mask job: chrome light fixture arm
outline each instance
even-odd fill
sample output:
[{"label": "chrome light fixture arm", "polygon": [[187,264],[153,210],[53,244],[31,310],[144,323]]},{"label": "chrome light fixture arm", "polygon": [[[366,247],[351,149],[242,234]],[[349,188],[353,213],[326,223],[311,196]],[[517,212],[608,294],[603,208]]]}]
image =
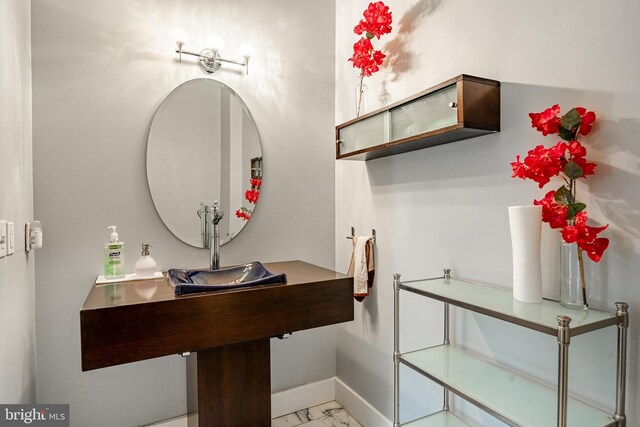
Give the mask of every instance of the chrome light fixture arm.
[{"label": "chrome light fixture arm", "polygon": [[212,49],[205,49],[198,53],[183,49],[183,44],[177,43],[178,47],[176,48],[175,52],[179,54],[179,62],[182,62],[182,55],[189,55],[198,58],[201,68],[207,73],[212,74],[218,71],[221,67],[223,62],[245,67],[245,73],[248,74],[248,69],[249,57],[245,56],[244,61],[240,61],[222,58],[216,50]]}]

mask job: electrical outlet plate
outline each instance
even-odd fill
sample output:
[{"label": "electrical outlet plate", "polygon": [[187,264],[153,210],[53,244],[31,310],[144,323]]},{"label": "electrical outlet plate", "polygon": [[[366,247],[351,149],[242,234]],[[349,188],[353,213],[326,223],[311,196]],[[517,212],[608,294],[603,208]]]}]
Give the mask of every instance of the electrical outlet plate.
[{"label": "electrical outlet plate", "polygon": [[7,253],[7,226],[6,221],[2,220],[1,222],[0,220],[0,258],[5,257]]},{"label": "electrical outlet plate", "polygon": [[14,222],[7,222],[7,255],[12,255],[15,251],[15,227]]}]

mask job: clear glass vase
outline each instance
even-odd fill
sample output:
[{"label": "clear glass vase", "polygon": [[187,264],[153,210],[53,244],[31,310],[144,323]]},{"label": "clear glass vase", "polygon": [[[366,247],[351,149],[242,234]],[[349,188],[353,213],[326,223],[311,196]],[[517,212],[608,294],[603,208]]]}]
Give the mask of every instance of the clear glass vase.
[{"label": "clear glass vase", "polygon": [[566,307],[576,309],[588,309],[588,299],[589,287],[594,285],[593,281],[597,278],[594,272],[595,263],[589,259],[585,253],[579,254],[577,243],[571,243],[561,242],[560,253],[560,303]]},{"label": "clear glass vase", "polygon": [[356,118],[367,113],[368,88],[366,84],[362,81],[359,78],[355,89],[356,101]]}]

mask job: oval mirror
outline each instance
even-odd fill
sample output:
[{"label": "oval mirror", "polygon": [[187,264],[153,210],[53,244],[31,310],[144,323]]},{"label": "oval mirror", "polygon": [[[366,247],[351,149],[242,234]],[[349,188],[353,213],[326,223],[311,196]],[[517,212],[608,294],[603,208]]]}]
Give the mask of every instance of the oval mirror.
[{"label": "oval mirror", "polygon": [[208,247],[210,226],[206,224],[204,212],[217,201],[225,214],[220,222],[220,244],[228,242],[240,232],[250,218],[258,198],[262,181],[262,155],[258,130],[250,112],[241,98],[231,89],[221,82],[202,78],[185,82],[172,91],[161,104],[156,112],[151,125],[147,147],[147,178],[153,202],[163,222],[174,235],[187,244],[197,247]]}]

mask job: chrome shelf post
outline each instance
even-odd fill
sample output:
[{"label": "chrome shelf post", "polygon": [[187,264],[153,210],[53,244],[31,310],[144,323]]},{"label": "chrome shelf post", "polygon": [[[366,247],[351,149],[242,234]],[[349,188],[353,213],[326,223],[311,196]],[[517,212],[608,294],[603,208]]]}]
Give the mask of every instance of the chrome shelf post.
[{"label": "chrome shelf post", "polygon": [[616,302],[617,314],[619,320],[618,327],[617,371],[616,402],[616,410],[613,418],[617,421],[618,427],[626,427],[625,403],[626,383],[626,364],[627,342],[627,333],[629,321],[628,310],[629,304],[622,302]]},{"label": "chrome shelf post", "polygon": [[401,274],[394,274],[393,288],[394,292],[394,350],[393,354],[394,370],[394,414],[393,427],[400,427],[399,416],[399,406],[400,402],[399,389],[400,348],[399,339],[399,297],[400,287],[399,289]]}]

